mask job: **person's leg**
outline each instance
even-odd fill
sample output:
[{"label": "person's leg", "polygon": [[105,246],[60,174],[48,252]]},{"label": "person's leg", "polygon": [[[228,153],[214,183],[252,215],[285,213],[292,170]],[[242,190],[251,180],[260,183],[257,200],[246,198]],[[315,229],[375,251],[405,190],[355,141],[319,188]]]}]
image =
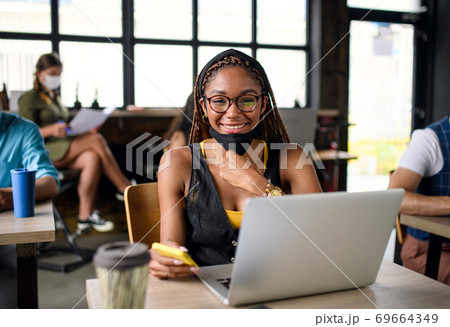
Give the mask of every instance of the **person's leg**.
[{"label": "person's leg", "polygon": [[77,158],[82,153],[88,150],[96,152],[100,159],[102,170],[106,177],[114,184],[118,191],[123,192],[127,186],[131,184],[124,174],[122,173],[105,140],[100,134],[89,133],[89,134],[80,135],[73,140],[67,154],[62,160],[55,162],[55,166],[63,167],[67,166]]},{"label": "person's leg", "polygon": [[[425,241],[421,241],[407,234],[403,245],[402,246],[401,257],[403,264],[406,268],[410,269],[419,273],[424,274],[426,265],[428,246],[429,242]],[[443,244],[440,259],[438,276],[437,280],[450,286],[450,244]]]},{"label": "person's leg", "polygon": [[[80,177],[78,182],[79,208],[78,224],[77,225],[78,229],[83,230],[91,227],[100,232],[106,232],[112,230],[114,227],[114,223],[101,218],[96,210],[93,211],[96,193],[98,188],[99,180],[101,176],[101,159],[97,152],[88,149],[82,152],[66,165],[66,162],[61,161],[55,163],[56,168],[67,167],[81,170]],[[70,158],[74,151],[72,146],[64,159]]]},{"label": "person's leg", "polygon": [[401,254],[401,258],[403,265],[407,268],[417,272],[421,274],[425,274],[425,269],[427,253],[427,249],[426,242],[421,241],[415,238],[408,234],[407,233],[404,242],[402,246]]},{"label": "person's leg", "polygon": [[438,276],[438,280],[441,282],[446,284],[450,286],[450,244],[442,244],[442,249],[440,261]]},{"label": "person's leg", "polygon": [[16,245],[0,245],[0,309],[13,309],[17,308],[17,264]]},{"label": "person's leg", "polygon": [[98,186],[101,175],[101,164],[100,159],[96,152],[88,150],[80,154],[73,163],[69,164],[69,168],[81,170],[77,188],[79,199],[79,219],[85,221],[92,212],[94,208],[94,204]]}]

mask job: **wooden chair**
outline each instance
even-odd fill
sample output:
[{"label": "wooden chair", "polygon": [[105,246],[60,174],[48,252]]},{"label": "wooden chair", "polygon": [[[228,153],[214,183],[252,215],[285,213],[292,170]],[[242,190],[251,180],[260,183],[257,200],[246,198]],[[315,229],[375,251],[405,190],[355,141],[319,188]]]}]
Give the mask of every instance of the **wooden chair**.
[{"label": "wooden chair", "polygon": [[[400,220],[400,214],[398,214],[396,218],[396,224],[395,222],[396,232],[396,237],[394,253],[394,263],[396,263],[402,265],[402,263],[400,255],[402,246],[404,242],[404,239],[406,235],[406,229],[407,229],[405,225],[401,225]],[[395,170],[391,170],[389,173],[389,178],[391,177]]]},{"label": "wooden chair", "polygon": [[7,111],[9,111],[9,100],[5,83],[3,83],[3,88],[1,92],[0,90],[0,110]]},{"label": "wooden chair", "polygon": [[0,110],[6,111],[17,112],[18,112],[18,101],[21,95],[27,91],[16,90],[13,90],[9,91],[9,97],[7,90],[6,85],[7,84],[3,83],[3,88],[0,92]]},{"label": "wooden chair", "polygon": [[148,183],[128,186],[125,190],[124,194],[126,215],[129,237],[131,243],[137,242],[141,242],[148,245],[150,249],[153,242],[159,242],[160,236],[160,214],[157,182]]}]

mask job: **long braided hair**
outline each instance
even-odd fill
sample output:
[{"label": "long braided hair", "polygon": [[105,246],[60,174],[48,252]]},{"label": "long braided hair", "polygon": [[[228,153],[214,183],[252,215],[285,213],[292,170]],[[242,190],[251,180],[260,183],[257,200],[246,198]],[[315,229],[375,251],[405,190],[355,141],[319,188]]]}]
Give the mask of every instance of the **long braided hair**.
[{"label": "long braided hair", "polygon": [[258,139],[263,140],[267,143],[289,143],[290,141],[284,124],[281,118],[278,110],[270,83],[264,70],[257,60],[239,51],[233,49],[229,49],[221,53],[215,57],[205,66],[197,77],[194,89],[194,109],[193,122],[189,139],[189,143],[197,143],[205,139],[212,137],[209,132],[209,124],[202,120],[203,112],[199,100],[205,96],[205,89],[209,79],[215,76],[222,68],[227,67],[237,66],[241,67],[249,72],[253,78],[258,81],[262,88],[264,96],[269,96],[266,110],[261,114],[259,131],[257,137]]}]

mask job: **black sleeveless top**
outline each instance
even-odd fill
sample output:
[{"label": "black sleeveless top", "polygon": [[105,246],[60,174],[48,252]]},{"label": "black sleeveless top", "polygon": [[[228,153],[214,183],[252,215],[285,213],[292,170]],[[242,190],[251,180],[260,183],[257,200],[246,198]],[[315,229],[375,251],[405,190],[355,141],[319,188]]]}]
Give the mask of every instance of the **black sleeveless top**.
[{"label": "black sleeveless top", "polygon": [[[230,263],[234,262],[235,250],[237,245],[238,231],[233,230],[219,196],[203,155],[199,143],[189,144],[192,155],[192,165],[189,192],[186,198],[186,246],[189,250],[192,257],[199,266],[213,265]],[[279,163],[279,150],[273,149],[269,149],[268,154],[267,166],[264,175],[266,178],[270,178],[273,184],[281,186]]]}]

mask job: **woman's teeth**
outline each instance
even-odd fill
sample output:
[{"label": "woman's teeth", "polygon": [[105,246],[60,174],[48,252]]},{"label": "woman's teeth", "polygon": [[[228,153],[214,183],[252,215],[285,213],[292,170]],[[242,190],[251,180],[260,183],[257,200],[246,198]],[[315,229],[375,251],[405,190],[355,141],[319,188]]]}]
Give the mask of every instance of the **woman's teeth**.
[{"label": "woman's teeth", "polygon": [[228,129],[238,129],[244,127],[245,124],[240,124],[242,125],[223,125]]}]

